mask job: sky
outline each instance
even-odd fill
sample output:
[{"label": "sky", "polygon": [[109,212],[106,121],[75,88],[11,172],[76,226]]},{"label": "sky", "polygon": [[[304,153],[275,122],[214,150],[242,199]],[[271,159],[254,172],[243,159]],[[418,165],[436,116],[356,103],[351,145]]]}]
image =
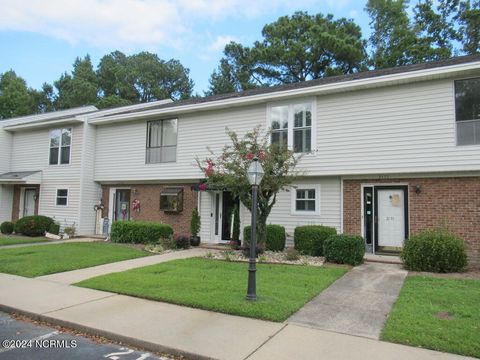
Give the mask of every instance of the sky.
[{"label": "sky", "polygon": [[330,13],[336,18],[343,17],[352,18],[361,27],[365,38],[369,33],[369,19],[364,11],[365,1],[345,0],[136,0],[0,0],[0,74],[11,69],[27,81],[27,86],[39,89],[44,82],[52,83],[65,71],[70,72],[75,58],[90,55],[95,68],[102,56],[118,49],[128,55],[144,51],[156,52],[163,60],[177,59],[190,70],[190,76],[195,83],[194,93],[202,94],[208,87],[208,80],[213,70],[217,67],[225,45],[232,40],[248,46],[257,40],[261,40],[261,31],[264,25],[273,22],[281,16],[290,15],[297,11],[306,11],[311,14]]}]

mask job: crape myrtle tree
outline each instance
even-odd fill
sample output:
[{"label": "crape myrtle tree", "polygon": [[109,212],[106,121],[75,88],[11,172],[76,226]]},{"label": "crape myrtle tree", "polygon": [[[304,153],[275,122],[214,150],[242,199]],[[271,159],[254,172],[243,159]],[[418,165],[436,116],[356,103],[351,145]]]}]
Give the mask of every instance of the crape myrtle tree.
[{"label": "crape myrtle tree", "polygon": [[265,172],[263,179],[258,189],[257,218],[256,226],[258,246],[259,250],[265,250],[266,232],[266,222],[272,208],[276,202],[278,192],[288,188],[299,174],[295,169],[301,156],[286,148],[269,142],[270,133],[262,131],[260,125],[240,138],[234,131],[225,130],[232,143],[225,146],[219,155],[210,150],[210,157],[204,160],[197,159],[197,164],[205,175],[206,182],[200,186],[200,190],[211,189],[228,190],[238,197],[247,210],[252,208],[252,189],[247,177],[247,170],[254,157],[258,158]]}]

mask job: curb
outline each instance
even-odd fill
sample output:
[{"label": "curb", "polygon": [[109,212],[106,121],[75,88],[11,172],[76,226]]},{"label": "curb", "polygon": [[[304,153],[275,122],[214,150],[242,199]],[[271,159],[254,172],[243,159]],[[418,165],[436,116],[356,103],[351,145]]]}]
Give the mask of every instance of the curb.
[{"label": "curb", "polygon": [[35,320],[41,321],[89,334],[95,336],[100,336],[112,341],[153,352],[169,354],[176,356],[181,356],[194,360],[219,360],[214,358],[209,357],[184,351],[174,348],[126,336],[103,330],[96,329],[91,327],[82,325],[67,321],[58,319],[45,315],[35,313],[0,304],[0,310],[9,313],[15,313],[26,316]]}]

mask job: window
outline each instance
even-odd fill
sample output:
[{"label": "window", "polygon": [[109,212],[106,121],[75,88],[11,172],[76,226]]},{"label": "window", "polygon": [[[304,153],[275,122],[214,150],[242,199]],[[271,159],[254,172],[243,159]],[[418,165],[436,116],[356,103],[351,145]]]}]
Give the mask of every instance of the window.
[{"label": "window", "polygon": [[146,163],[148,164],[168,162],[176,162],[177,134],[177,119],[171,119],[169,120],[151,121],[147,123],[147,133],[146,156]]},{"label": "window", "polygon": [[316,209],[316,190],[314,189],[297,189],[296,192],[296,197],[295,210],[298,211],[309,211],[314,212]]},{"label": "window", "polygon": [[59,206],[67,206],[68,204],[68,189],[57,189],[56,198],[56,205]]},{"label": "window", "polygon": [[297,186],[292,189],[291,194],[292,203],[291,204],[291,213],[294,215],[319,215],[319,200],[320,186],[317,184],[303,184]]},{"label": "window", "polygon": [[57,129],[50,131],[49,138],[50,138],[50,142],[49,165],[67,164],[71,163],[70,162],[71,142],[72,128],[65,128],[63,129]]},{"label": "window", "polygon": [[457,132],[457,145],[480,145],[480,78],[476,78],[472,79],[460,80],[455,81],[455,109]]},{"label": "window", "polygon": [[271,129],[271,143],[283,146],[287,146],[292,149],[297,153],[311,152],[312,148],[312,125],[313,127],[312,110],[313,106],[312,102],[299,103],[286,105],[271,106],[269,116],[269,122]]},{"label": "window", "polygon": [[181,212],[183,209],[183,188],[165,188],[160,195],[160,210],[170,212]]}]

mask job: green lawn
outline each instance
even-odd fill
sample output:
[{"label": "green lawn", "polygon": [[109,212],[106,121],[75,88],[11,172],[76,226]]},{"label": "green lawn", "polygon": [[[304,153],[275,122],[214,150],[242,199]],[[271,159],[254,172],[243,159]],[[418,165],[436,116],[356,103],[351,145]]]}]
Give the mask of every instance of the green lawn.
[{"label": "green lawn", "polygon": [[102,243],[98,242],[94,243],[80,243],[67,243],[4,249],[0,249],[0,272],[18,275],[28,277],[32,277],[78,269],[119,261],[147,256],[149,253],[129,247],[115,244]]},{"label": "green lawn", "polygon": [[9,245],[28,243],[31,243],[46,242],[50,240],[44,237],[31,237],[15,235],[6,235],[0,234],[0,246]]},{"label": "green lawn", "polygon": [[283,321],[346,272],[347,268],[257,264],[257,302],[245,301],[248,263],[227,262],[209,259],[193,258],[173,261],[93,278],[81,282],[76,285],[172,303],[237,315],[275,321]]},{"label": "green lawn", "polygon": [[470,356],[480,357],[480,280],[470,280],[448,279],[420,276],[407,278],[400,295],[389,317],[380,339],[388,341]]}]

